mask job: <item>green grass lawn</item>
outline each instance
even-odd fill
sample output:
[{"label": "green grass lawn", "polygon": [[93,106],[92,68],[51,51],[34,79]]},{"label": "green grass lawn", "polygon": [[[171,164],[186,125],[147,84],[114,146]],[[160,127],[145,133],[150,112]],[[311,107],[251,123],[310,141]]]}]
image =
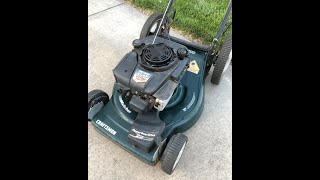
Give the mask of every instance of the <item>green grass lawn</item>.
[{"label": "green grass lawn", "polygon": [[[203,44],[207,44],[207,45],[211,43],[217,31],[221,21],[223,18],[230,0],[175,0],[172,9],[176,9],[177,12],[174,23],[173,22],[172,27],[177,29],[181,31],[185,35],[191,35],[193,39],[197,39],[201,40]],[[154,12],[157,11],[164,12],[167,4],[170,0],[130,0],[133,4],[143,9],[150,10]],[[232,27],[228,28],[231,29]]]}]

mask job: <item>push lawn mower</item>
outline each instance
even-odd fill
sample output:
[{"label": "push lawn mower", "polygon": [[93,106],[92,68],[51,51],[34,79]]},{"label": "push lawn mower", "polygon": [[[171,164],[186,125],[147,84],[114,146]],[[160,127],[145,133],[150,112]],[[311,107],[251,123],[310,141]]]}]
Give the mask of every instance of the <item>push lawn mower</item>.
[{"label": "push lawn mower", "polygon": [[181,133],[192,127],[201,115],[204,104],[204,81],[212,65],[214,66],[211,82],[218,85],[232,58],[232,36],[231,32],[221,46],[220,39],[230,26],[228,19],[232,8],[231,1],[217,33],[211,45],[207,46],[200,45],[174,37],[169,35],[170,25],[174,19],[175,11],[169,16],[173,0],[170,0],[164,13],[154,13],[148,18],[143,27],[139,38],[132,42],[133,50],[125,55],[113,70],[115,80],[111,100],[105,92],[98,90],[88,92],[88,119],[96,130],[141,160],[151,165],[155,165],[159,160],[163,161],[161,167],[166,174],[172,174],[187,144],[188,137]]}]

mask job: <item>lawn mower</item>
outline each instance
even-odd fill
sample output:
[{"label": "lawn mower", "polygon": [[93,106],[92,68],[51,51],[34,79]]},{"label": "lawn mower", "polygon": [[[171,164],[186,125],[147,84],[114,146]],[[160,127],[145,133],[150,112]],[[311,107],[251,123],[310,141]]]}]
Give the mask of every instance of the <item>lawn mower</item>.
[{"label": "lawn mower", "polygon": [[104,91],[95,89],[88,93],[88,119],[97,131],[139,159],[151,165],[155,165],[158,161],[162,161],[161,168],[166,174],[172,174],[176,167],[186,146],[188,139],[183,133],[194,125],[202,113],[204,105],[204,81],[209,73],[210,68],[214,66],[211,82],[218,85],[224,73],[230,64],[232,57],[232,32],[228,35],[223,44],[221,38],[233,22],[228,19],[231,13],[232,2],[230,1],[224,17],[211,45],[207,46],[201,45],[185,40],[174,37],[169,34],[171,25],[177,12],[171,9],[174,0],[169,0],[164,13],[157,12],[149,16],[141,31],[139,39],[132,40],[133,50],[125,55],[113,70],[115,81],[111,98]]}]

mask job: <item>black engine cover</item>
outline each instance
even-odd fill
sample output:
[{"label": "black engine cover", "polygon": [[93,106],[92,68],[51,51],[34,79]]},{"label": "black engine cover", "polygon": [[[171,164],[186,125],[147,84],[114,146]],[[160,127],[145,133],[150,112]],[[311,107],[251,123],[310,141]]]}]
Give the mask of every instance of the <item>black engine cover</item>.
[{"label": "black engine cover", "polygon": [[120,89],[125,90],[129,90],[130,88],[130,83],[131,77],[137,65],[137,54],[134,52],[130,52],[121,60],[113,71],[114,77],[115,75],[116,82],[119,88]]},{"label": "black engine cover", "polygon": [[182,57],[177,55],[177,51],[178,52],[182,50],[187,51],[186,47],[180,44],[158,37],[155,44],[151,44],[154,36],[149,36],[141,40],[135,40],[133,44],[135,48],[123,58],[113,71],[116,81],[116,83],[121,91],[131,91],[132,93],[146,98],[154,94],[169,80],[177,83],[178,84],[188,65],[189,61],[189,57]]}]

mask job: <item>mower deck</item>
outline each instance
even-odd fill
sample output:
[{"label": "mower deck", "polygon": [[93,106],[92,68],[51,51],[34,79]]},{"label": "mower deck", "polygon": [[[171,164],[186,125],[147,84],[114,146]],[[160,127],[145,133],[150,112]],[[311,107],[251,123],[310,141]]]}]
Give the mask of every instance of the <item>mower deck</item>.
[{"label": "mower deck", "polygon": [[[205,56],[204,52],[187,46],[189,49],[190,65],[191,65],[182,78],[178,87],[165,109],[158,114],[163,122],[164,121],[166,125],[162,135],[162,138],[168,142],[171,136],[179,132],[183,132],[189,129],[198,119],[202,113],[204,102],[204,86]],[[123,148],[127,151],[143,161],[151,165],[155,165],[159,159],[159,155],[163,152],[156,147],[152,149],[149,153],[144,152],[128,143],[128,134],[137,115],[137,113],[128,109],[122,99],[115,86],[114,86],[111,99],[92,119],[92,123],[96,130]],[[193,64],[194,59],[197,65]]]}]

